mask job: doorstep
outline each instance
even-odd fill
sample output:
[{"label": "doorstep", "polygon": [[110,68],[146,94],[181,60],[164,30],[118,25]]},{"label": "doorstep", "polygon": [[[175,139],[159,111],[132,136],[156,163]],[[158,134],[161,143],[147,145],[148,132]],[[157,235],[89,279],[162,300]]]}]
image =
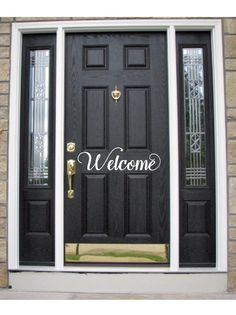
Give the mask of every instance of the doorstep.
[{"label": "doorstep", "polygon": [[128,293],[135,294],[177,294],[194,294],[217,293],[222,293],[227,291],[227,273],[152,273],[91,273],[66,272],[20,271],[15,272],[9,272],[9,286],[15,291],[31,292],[35,291],[42,292],[70,292],[92,294],[124,294]]},{"label": "doorstep", "polygon": [[236,293],[230,293],[226,292],[220,293],[196,294],[197,293],[187,294],[163,294],[116,294],[98,293],[90,294],[86,293],[54,292],[33,292],[17,291],[10,289],[0,289],[0,300],[183,300],[181,299],[188,300],[236,300]]}]

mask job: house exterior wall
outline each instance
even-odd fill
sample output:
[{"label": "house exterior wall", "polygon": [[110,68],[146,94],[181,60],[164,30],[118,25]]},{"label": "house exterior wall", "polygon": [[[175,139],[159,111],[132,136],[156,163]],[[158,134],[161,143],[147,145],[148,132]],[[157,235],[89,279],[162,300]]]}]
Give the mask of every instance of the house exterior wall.
[{"label": "house exterior wall", "polygon": [[[224,53],[225,69],[225,80],[227,124],[227,153],[228,175],[228,266],[228,291],[236,291],[236,18],[223,18]],[[8,124],[9,102],[10,68],[11,22],[63,20],[76,20],[76,18],[5,18],[0,18],[0,287],[7,287],[8,283],[7,260],[7,198],[12,197],[7,192],[7,171],[8,149]]]},{"label": "house exterior wall", "polygon": [[7,166],[8,134],[8,116],[9,94],[10,65],[10,55],[11,23],[13,20],[13,18],[1,18],[0,23],[0,287],[6,287],[8,282],[7,265]]},{"label": "house exterior wall", "polygon": [[227,153],[228,175],[228,228],[228,291],[236,291],[236,19],[224,19],[223,23],[224,39],[225,79],[227,124]]}]

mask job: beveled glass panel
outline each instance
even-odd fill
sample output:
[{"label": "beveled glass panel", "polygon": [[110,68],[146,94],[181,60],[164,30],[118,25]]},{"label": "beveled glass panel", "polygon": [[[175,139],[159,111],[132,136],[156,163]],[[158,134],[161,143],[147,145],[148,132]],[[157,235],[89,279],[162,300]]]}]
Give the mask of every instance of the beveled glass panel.
[{"label": "beveled glass panel", "polygon": [[99,263],[101,262],[108,263],[169,263],[169,244],[108,244],[82,243],[65,243],[65,262],[70,263],[96,262]]},{"label": "beveled glass panel", "polygon": [[185,163],[186,167],[185,172],[185,182],[187,186],[204,186],[207,184],[206,169],[206,145],[205,122],[205,107],[204,84],[203,48],[183,48],[182,52],[183,56],[184,101],[185,133]]},{"label": "beveled glass panel", "polygon": [[48,185],[48,175],[49,131],[49,74],[50,52],[49,50],[32,50],[30,53],[30,68],[29,101],[29,127],[28,142],[29,146],[28,165],[28,184],[35,185]]}]

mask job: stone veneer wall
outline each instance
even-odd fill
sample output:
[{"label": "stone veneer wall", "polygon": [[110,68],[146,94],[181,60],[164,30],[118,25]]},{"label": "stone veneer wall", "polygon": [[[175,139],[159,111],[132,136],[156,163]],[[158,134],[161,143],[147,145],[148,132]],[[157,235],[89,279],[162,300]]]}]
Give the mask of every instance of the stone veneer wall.
[{"label": "stone veneer wall", "polygon": [[7,147],[8,139],[8,112],[9,98],[10,56],[11,21],[14,19],[10,18],[1,18],[0,23],[0,287],[6,287],[8,282],[7,271],[7,155],[8,145]]},{"label": "stone veneer wall", "polygon": [[229,211],[228,220],[228,291],[236,291],[236,18],[232,19],[224,19],[223,23],[224,39],[225,77],[226,104],[227,132],[227,149],[228,171],[228,213]]},{"label": "stone veneer wall", "polygon": [[[229,210],[228,223],[229,227],[228,232],[228,291],[236,291],[236,18],[227,18],[223,20],[225,70],[226,103],[227,111],[227,143],[228,165],[228,185],[229,189],[228,196],[228,204]],[[71,20],[75,20],[79,18],[1,18],[0,21],[0,287],[6,287],[8,283],[7,268],[7,178],[8,120],[9,90],[10,64],[10,55],[11,23],[15,21]]]}]

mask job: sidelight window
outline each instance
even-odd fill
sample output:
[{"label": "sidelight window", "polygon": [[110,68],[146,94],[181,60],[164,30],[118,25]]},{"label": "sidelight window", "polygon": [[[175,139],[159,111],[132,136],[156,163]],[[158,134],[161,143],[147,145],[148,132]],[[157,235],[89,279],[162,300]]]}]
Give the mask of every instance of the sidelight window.
[{"label": "sidelight window", "polygon": [[215,234],[216,221],[215,212],[215,173],[214,140],[213,99],[211,45],[211,34],[208,32],[178,32],[176,38],[178,50],[179,66],[179,86],[179,119],[180,123],[179,133],[180,153],[179,160],[180,164],[179,191],[180,205],[179,203],[180,237],[180,246],[179,259],[181,267],[192,267],[199,266],[204,267],[215,266],[216,257]]},{"label": "sidelight window", "polygon": [[19,215],[20,223],[19,262],[21,265],[30,264],[50,265],[54,264],[54,198],[54,145],[55,81],[55,46],[56,38],[55,34],[41,34],[37,35],[25,34],[22,39],[22,72],[21,105],[21,143],[20,154],[21,158],[19,195],[20,193],[20,211]]},{"label": "sidelight window", "polygon": [[182,52],[183,56],[183,67],[184,89],[184,101],[185,123],[184,127],[185,129],[185,157],[186,163],[185,178],[187,186],[202,186],[206,185],[206,148],[205,125],[205,109],[204,86],[203,52],[203,48],[183,48]]},{"label": "sidelight window", "polygon": [[28,143],[29,147],[28,168],[28,184],[39,185],[48,185],[48,156],[49,134],[48,135],[49,125],[49,74],[50,52],[49,50],[32,50],[30,53],[30,77],[29,84],[30,82],[29,91],[29,126]]}]

